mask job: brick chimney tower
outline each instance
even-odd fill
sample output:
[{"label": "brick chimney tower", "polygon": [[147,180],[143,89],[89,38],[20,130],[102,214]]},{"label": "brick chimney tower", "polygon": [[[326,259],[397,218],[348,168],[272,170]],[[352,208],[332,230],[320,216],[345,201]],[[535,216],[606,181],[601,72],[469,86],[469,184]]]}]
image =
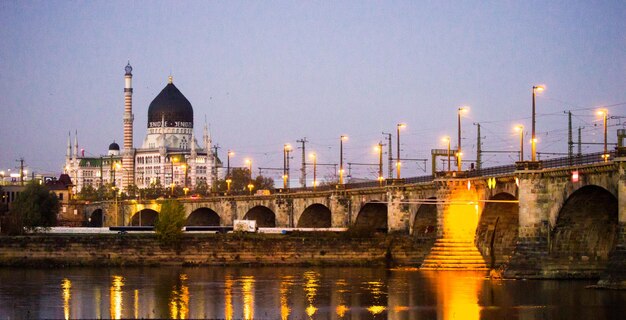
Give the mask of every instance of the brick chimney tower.
[{"label": "brick chimney tower", "polygon": [[124,132],[124,136],[122,166],[123,170],[122,175],[122,186],[123,190],[127,189],[129,185],[135,185],[135,167],[134,163],[135,157],[135,151],[133,147],[133,128],[134,116],[132,112],[132,96],[133,92],[132,83],[132,67],[129,62],[125,68],[125,86],[124,90],[125,102],[125,108],[123,120]]}]

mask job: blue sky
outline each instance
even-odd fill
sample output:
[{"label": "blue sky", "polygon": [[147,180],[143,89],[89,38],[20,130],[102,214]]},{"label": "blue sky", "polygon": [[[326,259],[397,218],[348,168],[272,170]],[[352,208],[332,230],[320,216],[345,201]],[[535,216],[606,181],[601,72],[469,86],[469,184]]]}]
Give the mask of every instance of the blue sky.
[{"label": "blue sky", "polygon": [[[171,72],[177,86],[194,105],[196,136],[200,136],[205,115],[223,159],[228,148],[237,152],[232,165],[242,165],[246,156],[253,159],[255,167],[282,167],[282,145],[305,137],[310,141],[306,150],[318,152],[320,162],[335,163],[339,160],[339,135],[350,136],[344,147],[346,162],[378,163],[371,147],[383,139],[381,132],[394,132],[397,122],[408,123],[401,135],[403,158],[430,158],[430,149],[444,147],[441,136],[457,136],[456,111],[461,104],[472,107],[463,120],[463,143],[465,156],[473,160],[476,146],[476,122],[482,123],[483,149],[513,151],[519,148],[518,136],[512,129],[516,123],[530,128],[531,86],[544,83],[548,89],[537,98],[539,152],[567,152],[567,119],[563,110],[574,110],[574,127],[584,126],[583,142],[602,142],[602,124],[594,109],[607,105],[610,115],[626,116],[626,3],[619,1],[299,1],[136,1],[71,1],[1,1],[0,6],[0,106],[0,170],[14,169],[22,156],[31,171],[59,173],[63,165],[68,131],[78,131],[79,144],[89,156],[105,153],[109,142],[122,141],[123,69],[129,59],[134,68],[135,147],[139,147],[145,136],[148,105],[166,84]],[[485,167],[511,163],[516,155],[485,155]],[[403,176],[427,174],[415,163],[405,163]],[[358,167],[352,176],[374,178],[376,168]],[[610,119],[609,142],[616,142],[615,131],[625,119]],[[292,168],[300,168],[300,150],[295,150]],[[584,152],[600,151],[602,146],[584,146]]]}]

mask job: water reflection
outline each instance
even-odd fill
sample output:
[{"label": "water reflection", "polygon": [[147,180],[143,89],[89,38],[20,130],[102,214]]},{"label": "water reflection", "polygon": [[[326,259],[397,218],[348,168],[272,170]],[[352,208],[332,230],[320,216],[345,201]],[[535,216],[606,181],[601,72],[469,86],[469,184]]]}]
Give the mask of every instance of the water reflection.
[{"label": "water reflection", "polygon": [[394,271],[375,268],[127,268],[120,270],[79,269],[13,271],[9,269],[0,269],[0,318],[20,318],[20,315],[33,318],[199,318],[250,319],[254,318],[283,319],[385,319],[497,319],[618,317],[625,312],[626,292],[584,290],[589,281],[510,281],[492,282],[483,278],[483,274],[474,272],[448,272]]},{"label": "water reflection", "polygon": [[171,296],[169,303],[169,317],[172,319],[184,319],[188,318],[189,308],[189,289],[184,282],[188,279],[186,274],[180,274],[177,282],[172,289]]},{"label": "water reflection", "polygon": [[70,319],[70,308],[71,290],[70,292],[71,286],[71,282],[69,279],[65,278],[62,282],[61,286],[62,290],[63,303],[64,313],[64,319]]},{"label": "water reflection", "polygon": [[112,278],[112,284],[110,288],[110,317],[113,319],[121,319],[122,313],[123,302],[122,297],[123,291],[122,293],[122,288],[124,285],[124,279],[122,276],[114,275]]}]

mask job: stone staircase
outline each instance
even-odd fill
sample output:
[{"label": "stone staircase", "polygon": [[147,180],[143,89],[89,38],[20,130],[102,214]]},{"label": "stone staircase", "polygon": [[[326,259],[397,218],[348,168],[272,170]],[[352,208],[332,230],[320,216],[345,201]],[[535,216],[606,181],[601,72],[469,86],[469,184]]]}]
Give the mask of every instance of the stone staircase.
[{"label": "stone staircase", "polygon": [[420,268],[422,270],[488,270],[488,267],[481,254],[476,247],[471,241],[450,239],[443,238],[437,239],[429,254],[425,259]]}]

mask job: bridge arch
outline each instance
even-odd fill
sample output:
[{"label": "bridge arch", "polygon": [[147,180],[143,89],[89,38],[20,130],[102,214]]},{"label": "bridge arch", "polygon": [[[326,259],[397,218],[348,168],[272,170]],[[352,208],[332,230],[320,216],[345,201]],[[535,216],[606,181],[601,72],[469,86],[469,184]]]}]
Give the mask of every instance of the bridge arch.
[{"label": "bridge arch", "polygon": [[142,209],[134,214],[132,217],[130,225],[133,226],[154,226],[156,220],[158,216],[158,212],[154,210],[150,209]]},{"label": "bridge arch", "polygon": [[553,256],[560,257],[572,257],[576,259],[586,256],[591,261],[607,261],[610,252],[614,249],[617,242],[618,230],[618,200],[612,193],[601,187],[594,185],[588,185],[580,188],[569,196],[559,211],[555,225],[551,232],[551,245],[550,250]]},{"label": "bridge arch", "polygon": [[244,216],[244,220],[256,220],[257,227],[276,227],[276,215],[272,210],[267,207],[258,205],[250,209]]},{"label": "bridge arch", "polygon": [[417,210],[413,219],[412,228],[411,228],[413,236],[418,239],[431,240],[435,240],[437,236],[437,204],[435,203],[437,199],[436,197],[431,197],[426,200],[433,203],[426,203],[421,204]]},{"label": "bridge arch", "polygon": [[298,228],[330,228],[332,223],[332,217],[330,209],[324,205],[317,203],[309,206],[304,210],[299,219],[297,225]]},{"label": "bridge arch", "polygon": [[353,225],[353,229],[361,231],[382,232],[387,232],[388,224],[388,208],[386,203],[376,202],[368,202],[361,208]]},{"label": "bridge arch", "polygon": [[220,216],[216,212],[209,208],[203,207],[195,210],[191,212],[186,221],[185,226],[220,226]]},{"label": "bridge arch", "polygon": [[[491,197],[482,210],[476,231],[475,244],[487,262],[491,262],[497,265],[508,262],[514,250],[518,236],[519,224],[519,203],[515,202],[518,199],[513,195],[506,192],[500,192]],[[491,244],[493,240],[493,249]]]},{"label": "bridge arch", "polygon": [[103,227],[103,211],[100,207],[91,213],[88,219],[88,227]]}]

